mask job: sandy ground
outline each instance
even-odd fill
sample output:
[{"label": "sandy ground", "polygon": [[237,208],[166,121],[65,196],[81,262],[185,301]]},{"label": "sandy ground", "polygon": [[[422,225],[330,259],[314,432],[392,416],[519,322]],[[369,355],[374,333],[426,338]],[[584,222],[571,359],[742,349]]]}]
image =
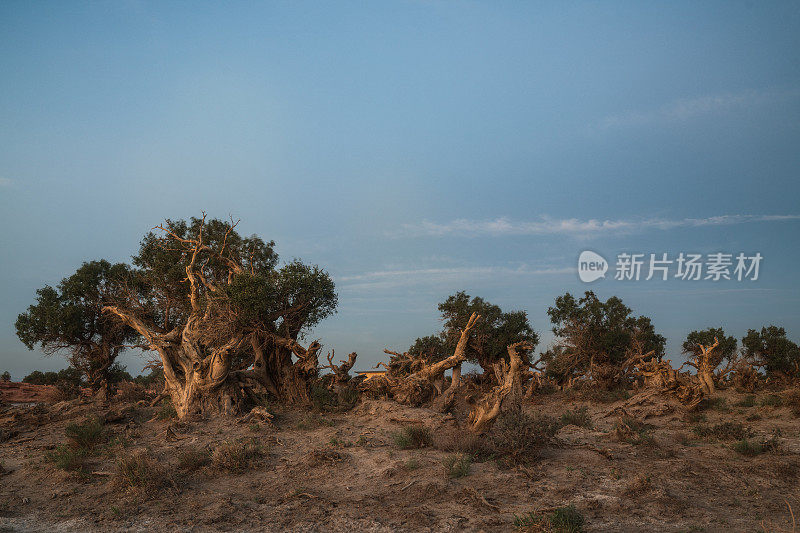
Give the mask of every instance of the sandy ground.
[{"label": "sandy ground", "polygon": [[[613,427],[623,401],[602,403],[561,392],[537,397],[525,409],[558,417],[570,409],[586,405],[592,420],[592,428],[566,425],[538,460],[524,467],[505,467],[493,460],[472,463],[469,475],[451,479],[443,463],[451,453],[432,447],[404,451],[395,444],[394,435],[405,425],[424,424],[435,437],[458,426],[456,417],[423,408],[412,408],[381,400],[362,400],[351,412],[332,414],[276,407],[274,423],[241,422],[234,419],[201,420],[184,423],[156,418],[158,409],[130,404],[99,405],[77,400],[50,406],[0,406],[0,464],[0,531],[237,531],[241,530],[346,531],[513,531],[515,515],[572,504],[583,514],[587,531],[791,531],[792,524],[787,503],[800,513],[800,420],[787,408],[760,405],[767,393],[758,393],[754,407],[736,406],[745,396],[728,390],[718,394],[723,399],[690,418],[679,409],[646,419],[655,442],[649,445],[619,442]],[[59,469],[45,456],[66,441],[65,426],[97,413],[105,416],[112,441],[97,448],[87,460],[83,475]],[[237,472],[208,464],[193,470],[179,465],[179,457],[188,450],[213,449],[223,444],[245,442],[263,451],[249,467]],[[712,425],[727,421],[740,422],[755,433],[755,441],[777,433],[779,449],[749,458],[733,450],[734,441],[699,438],[692,429],[698,424]],[[146,449],[165,471],[154,487],[129,488],[116,478],[118,459]],[[629,400],[625,408],[634,414],[638,407]]]}]

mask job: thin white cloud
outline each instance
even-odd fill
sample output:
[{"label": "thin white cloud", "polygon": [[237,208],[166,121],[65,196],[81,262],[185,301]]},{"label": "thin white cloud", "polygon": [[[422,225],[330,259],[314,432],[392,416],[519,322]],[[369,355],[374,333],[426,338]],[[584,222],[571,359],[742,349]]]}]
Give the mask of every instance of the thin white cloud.
[{"label": "thin white cloud", "polygon": [[796,98],[800,93],[796,88],[789,90],[754,90],[737,93],[714,95],[709,95],[688,99],[682,99],[674,101],[654,110],[634,111],[608,116],[599,122],[596,127],[600,129],[631,127],[657,123],[675,123],[684,122],[704,115],[717,114],[739,109],[746,109],[789,98]]},{"label": "thin white cloud", "polygon": [[10,186],[13,182],[12,180],[8,178],[4,178],[0,177],[0,187]]},{"label": "thin white cloud", "polygon": [[482,235],[497,236],[532,235],[569,235],[577,237],[588,237],[605,234],[622,234],[638,232],[651,229],[664,230],[689,227],[722,226],[759,222],[800,221],[800,215],[752,215],[734,214],[702,218],[667,219],[662,218],[602,220],[598,219],[558,219],[547,217],[534,221],[513,221],[505,217],[481,221],[465,219],[458,219],[444,223],[426,221],[416,224],[407,224],[394,236],[478,236]]},{"label": "thin white cloud", "polygon": [[467,267],[388,270],[367,272],[353,275],[337,277],[336,281],[346,290],[366,290],[387,289],[429,283],[438,285],[470,279],[481,278],[485,279],[512,276],[530,276],[564,274],[573,274],[577,271],[575,267],[563,267],[531,268],[524,266],[515,268],[496,266],[485,266],[481,267]]}]

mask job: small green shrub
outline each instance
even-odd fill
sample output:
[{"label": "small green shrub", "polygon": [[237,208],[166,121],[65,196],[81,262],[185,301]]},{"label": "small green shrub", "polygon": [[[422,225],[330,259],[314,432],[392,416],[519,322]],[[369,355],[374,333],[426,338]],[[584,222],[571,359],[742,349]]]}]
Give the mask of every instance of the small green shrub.
[{"label": "small green shrub", "polygon": [[704,440],[741,440],[752,436],[752,431],[748,428],[744,427],[741,423],[729,422],[724,422],[713,426],[705,425],[699,425],[692,428],[693,433]]},{"label": "small green shrub", "polygon": [[585,520],[579,511],[572,505],[564,507],[561,507],[548,514],[542,515],[535,512],[531,512],[521,516],[515,515],[514,521],[514,525],[518,530],[539,531],[557,533],[582,533]]},{"label": "small green shrub", "polygon": [[215,448],[212,454],[211,459],[213,466],[220,470],[232,472],[242,472],[263,455],[263,451],[260,445],[254,442],[242,441],[230,443],[226,442],[219,445]]},{"label": "small green shrub", "polygon": [[777,440],[777,436],[773,435],[772,437],[761,442],[755,442],[747,439],[743,439],[734,444],[733,449],[741,455],[750,456],[754,456],[771,451],[776,450],[778,445]]},{"label": "small green shrub", "polygon": [[469,475],[472,461],[470,455],[459,453],[458,453],[447,456],[443,461],[444,465],[449,477],[454,478],[460,478]]},{"label": "small green shrub", "polygon": [[784,402],[782,398],[777,395],[772,394],[763,398],[761,402],[761,406],[776,407],[781,407]]},{"label": "small green shrub", "polygon": [[726,399],[721,397],[717,397],[715,398],[711,398],[706,400],[706,404],[709,409],[725,412],[730,411],[730,407],[728,407]]},{"label": "small green shrub", "polygon": [[395,444],[402,449],[416,449],[433,446],[433,440],[430,431],[423,426],[418,425],[404,427],[399,433],[394,434]]},{"label": "small green shrub", "polygon": [[416,458],[412,458],[407,461],[403,465],[406,470],[415,470],[417,469],[421,466]]},{"label": "small green shrub", "polygon": [[156,413],[156,418],[160,420],[169,420],[177,417],[177,413],[175,407],[169,399],[164,399]]},{"label": "small green shrub", "polygon": [[785,395],[785,404],[790,408],[792,413],[794,417],[800,417],[800,389],[794,389]]},{"label": "small green shrub", "polygon": [[644,423],[631,416],[625,415],[618,419],[614,428],[616,437],[618,441],[628,443],[634,445],[651,446],[655,446],[656,442],[651,432],[651,426]]},{"label": "small green shrub", "polygon": [[326,386],[321,383],[314,383],[311,387],[311,398],[313,407],[319,411],[335,411],[337,407],[336,397],[333,392],[329,390]]},{"label": "small green shrub", "polygon": [[296,429],[301,430],[309,430],[324,426],[331,427],[335,426],[336,422],[328,418],[317,413],[308,413],[299,420],[296,425]]},{"label": "small green shrub", "polygon": [[354,387],[346,387],[341,389],[338,396],[339,410],[342,411],[349,411],[355,406],[360,398],[360,393],[358,389]]},{"label": "small green shrub", "polygon": [[52,463],[58,468],[67,471],[82,471],[87,452],[86,448],[77,448],[63,444],[58,446],[52,451],[45,454],[45,459]]},{"label": "small green shrub", "polygon": [[65,433],[71,445],[75,448],[83,450],[89,450],[101,443],[107,441],[107,434],[102,422],[96,418],[90,418],[81,423],[71,423],[66,426]]},{"label": "small green shrub", "polygon": [[740,401],[735,405],[739,407],[744,407],[748,408],[753,407],[756,405],[756,399],[755,395],[747,395]]},{"label": "small green shrub", "polygon": [[562,426],[571,425],[591,429],[593,425],[591,417],[588,413],[588,408],[585,406],[565,412],[561,415],[560,420]]},{"label": "small green shrub", "polygon": [[704,413],[696,411],[688,413],[686,417],[686,421],[690,423],[695,424],[707,421],[707,417]]}]

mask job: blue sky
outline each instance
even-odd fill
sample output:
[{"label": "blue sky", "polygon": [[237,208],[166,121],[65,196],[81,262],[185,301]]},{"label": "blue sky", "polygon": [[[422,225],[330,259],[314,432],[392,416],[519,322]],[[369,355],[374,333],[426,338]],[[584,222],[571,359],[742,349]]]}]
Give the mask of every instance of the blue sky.
[{"label": "blue sky", "polygon": [[[142,235],[165,218],[186,218],[205,210],[212,216],[241,218],[240,230],[276,240],[282,259],[299,258],[325,266],[337,282],[341,308],[311,334],[339,353],[359,351],[359,367],[373,366],[386,346],[401,350],[417,337],[439,330],[436,304],[460,288],[510,309],[526,309],[545,346],[552,338],[545,310],[559,294],[593,289],[602,297],[617,294],[637,312],[651,316],[676,361],[681,340],[693,329],[720,325],[735,336],[770,323],[786,327],[794,341],[800,337],[800,286],[796,278],[800,256],[800,4],[787,2],[553,3],[479,2],[198,3],[132,2],[5,2],[0,5],[0,251],[0,367],[19,377],[33,369],[61,369],[65,361],[29,352],[14,336],[13,321],[32,302],[36,287],[56,283],[87,259],[129,260]],[[760,253],[764,256],[758,281],[615,281],[612,275],[588,285],[577,280],[577,256],[588,248],[613,261],[617,253]],[[130,356],[123,361],[136,373],[142,359]]]}]

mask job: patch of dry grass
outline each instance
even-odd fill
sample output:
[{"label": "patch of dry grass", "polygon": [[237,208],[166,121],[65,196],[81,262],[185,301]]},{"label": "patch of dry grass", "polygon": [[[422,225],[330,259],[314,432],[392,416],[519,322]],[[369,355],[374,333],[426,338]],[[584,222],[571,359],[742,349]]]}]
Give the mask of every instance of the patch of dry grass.
[{"label": "patch of dry grass", "polygon": [[115,476],[115,480],[121,485],[126,487],[143,491],[148,491],[157,490],[168,484],[170,479],[167,471],[158,460],[154,458],[150,452],[146,450],[140,450],[131,454],[120,457],[117,462],[117,470]]},{"label": "patch of dry grass", "polygon": [[220,470],[231,472],[242,472],[263,456],[263,449],[259,443],[252,441],[245,440],[236,442],[225,442],[218,445],[213,451],[211,455],[211,462],[214,467]]},{"label": "patch of dry grass", "polygon": [[550,443],[560,427],[559,422],[554,418],[541,415],[531,416],[524,412],[520,407],[505,412],[499,416],[491,431],[489,438],[499,462],[506,465],[527,464],[538,458],[543,448]]}]

